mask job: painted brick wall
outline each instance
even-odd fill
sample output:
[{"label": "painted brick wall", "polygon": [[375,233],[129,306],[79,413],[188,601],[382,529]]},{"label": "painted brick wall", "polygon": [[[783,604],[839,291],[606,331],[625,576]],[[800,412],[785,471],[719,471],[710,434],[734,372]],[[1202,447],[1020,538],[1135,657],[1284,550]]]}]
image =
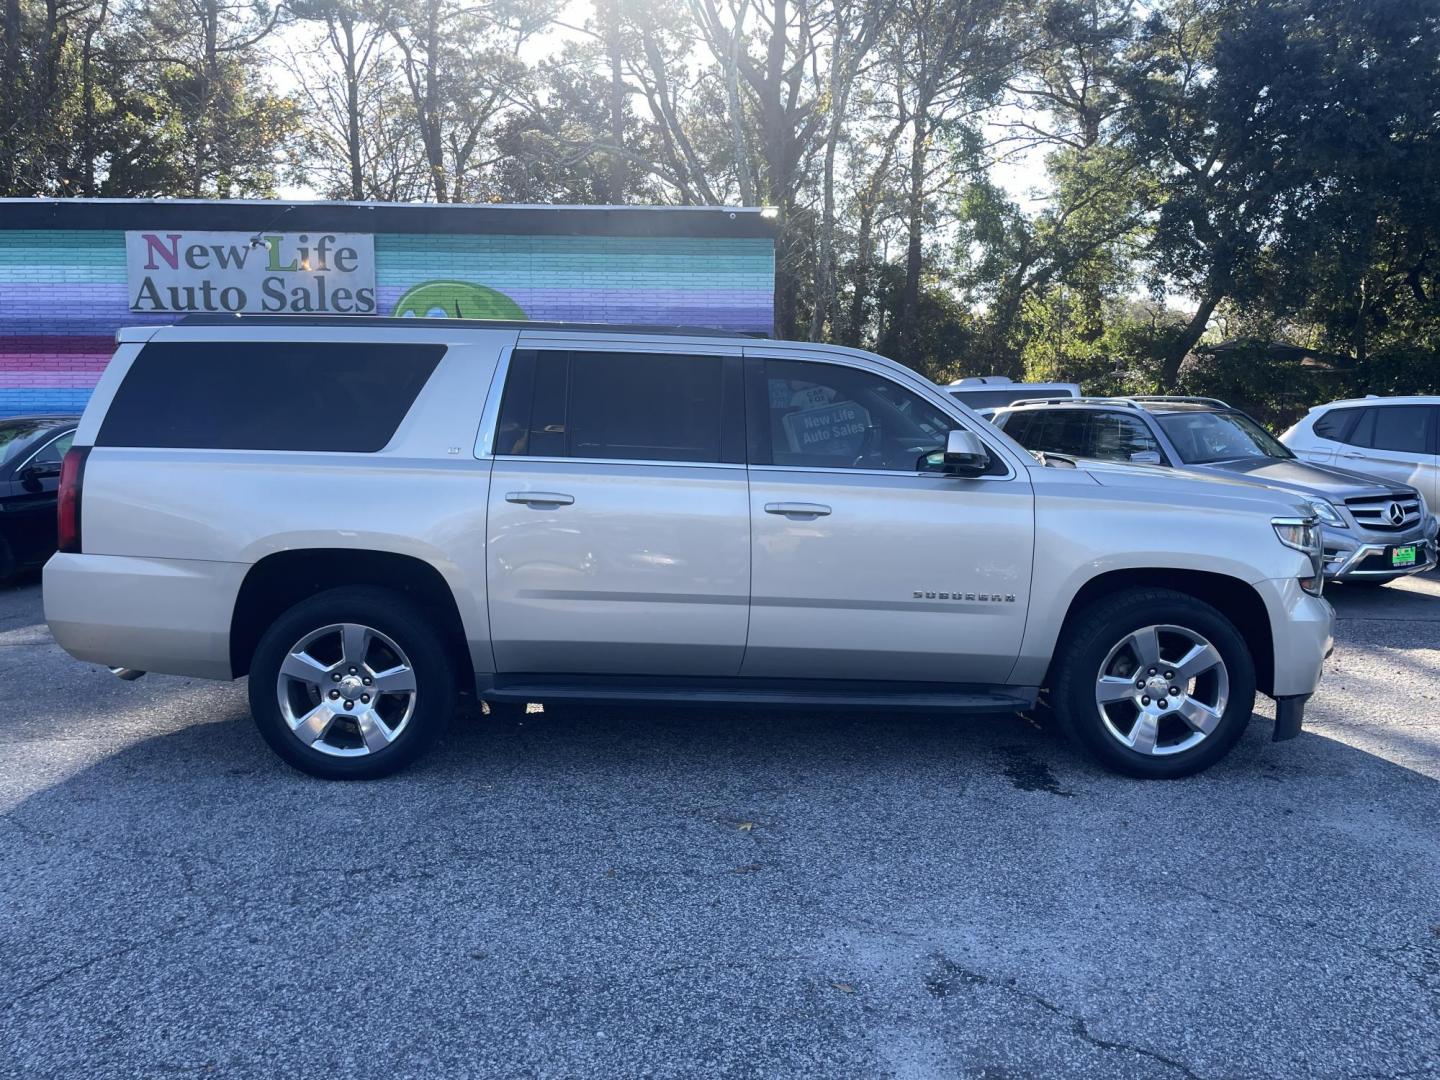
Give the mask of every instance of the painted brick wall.
[{"label": "painted brick wall", "polygon": [[[499,291],[532,319],[701,325],[735,330],[768,332],[772,324],[773,241],[766,238],[376,233],[374,245],[380,314],[393,315],[408,290],[428,282],[453,281]],[[113,348],[113,334],[118,327],[169,322],[170,317],[136,315],[128,307],[123,230],[91,229],[0,230],[0,414],[81,411]],[[286,231],[299,231],[300,221],[290,221]]]}]

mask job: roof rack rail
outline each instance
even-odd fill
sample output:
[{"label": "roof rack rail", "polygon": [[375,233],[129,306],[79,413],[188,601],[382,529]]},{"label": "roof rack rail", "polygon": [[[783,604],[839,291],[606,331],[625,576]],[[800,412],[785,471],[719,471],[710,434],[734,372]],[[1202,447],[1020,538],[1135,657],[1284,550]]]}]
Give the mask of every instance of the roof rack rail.
[{"label": "roof rack rail", "polygon": [[1022,405],[1085,404],[1089,405],[1100,404],[1138,408],[1142,407],[1129,397],[1073,396],[1056,396],[1054,397],[1030,398],[1017,399],[1006,406],[1000,406],[996,408],[1011,408]]},{"label": "roof rack rail", "polygon": [[591,322],[432,318],[382,316],[270,315],[195,313],[184,316],[173,325],[194,327],[255,325],[260,326],[318,326],[350,328],[376,326],[392,329],[402,328],[551,330],[755,339],[770,338],[764,331],[746,331],[686,325],[615,324]]},{"label": "roof rack rail", "polygon": [[1140,402],[1170,402],[1214,405],[1226,408],[1232,408],[1228,403],[1218,398],[1201,396],[1151,394],[1153,395],[1130,395],[1132,400]]}]

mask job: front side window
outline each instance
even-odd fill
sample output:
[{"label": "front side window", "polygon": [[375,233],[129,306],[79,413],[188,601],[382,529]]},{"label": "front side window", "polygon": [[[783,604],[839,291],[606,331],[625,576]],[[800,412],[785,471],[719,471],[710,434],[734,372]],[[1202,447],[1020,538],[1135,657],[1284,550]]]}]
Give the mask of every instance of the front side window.
[{"label": "front side window", "polygon": [[1294,455],[1255,421],[1241,413],[1196,411],[1164,414],[1157,421],[1175,447],[1183,464],[1199,464],[1261,458],[1292,459]]},{"label": "front side window", "polygon": [[50,442],[37,452],[32,460],[31,465],[59,465],[62,461],[65,454],[71,447],[75,432],[70,431]]},{"label": "front side window", "polygon": [[743,399],[739,358],[650,353],[524,350],[512,355],[494,448],[496,454],[619,460],[713,463],[743,461]]},{"label": "front side window", "polygon": [[[948,432],[963,425],[919,396],[884,377],[860,369],[820,362],[766,359],[760,367],[763,392],[752,413],[752,458],[756,463],[809,468],[847,468],[904,472],[943,471],[939,455],[945,447]],[[992,457],[991,471],[1003,475],[1005,465]]]}]

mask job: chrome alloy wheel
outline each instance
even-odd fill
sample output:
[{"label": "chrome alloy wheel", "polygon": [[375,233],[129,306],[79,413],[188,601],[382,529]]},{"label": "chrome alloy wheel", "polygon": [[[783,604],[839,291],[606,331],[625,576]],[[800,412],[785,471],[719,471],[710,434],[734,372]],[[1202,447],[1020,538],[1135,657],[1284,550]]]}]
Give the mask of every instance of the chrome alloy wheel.
[{"label": "chrome alloy wheel", "polygon": [[1096,682],[1095,699],[1100,717],[1108,733],[1127,749],[1149,756],[1170,755],[1191,749],[1210,735],[1219,724],[1228,703],[1230,685],[1227,668],[1217,648],[1195,631],[1176,625],[1151,625],[1131,633],[1113,647],[1101,665]]},{"label": "chrome alloy wheel", "polygon": [[296,738],[317,751],[340,757],[363,756],[386,748],[401,734],[415,710],[416,678],[410,660],[394,641],[371,627],[353,623],[338,623],[319,628],[299,640],[285,655],[276,685],[281,715]]}]

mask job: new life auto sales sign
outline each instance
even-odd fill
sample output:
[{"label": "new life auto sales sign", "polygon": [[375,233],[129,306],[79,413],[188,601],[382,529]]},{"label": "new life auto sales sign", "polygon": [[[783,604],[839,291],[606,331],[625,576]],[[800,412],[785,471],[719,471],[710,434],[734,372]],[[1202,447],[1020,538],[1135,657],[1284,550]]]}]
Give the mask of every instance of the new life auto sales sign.
[{"label": "new life auto sales sign", "polygon": [[130,310],[145,313],[243,313],[373,315],[377,311],[373,236],[368,234],[314,233],[251,233],[202,231],[131,231],[126,233],[127,274]]}]

